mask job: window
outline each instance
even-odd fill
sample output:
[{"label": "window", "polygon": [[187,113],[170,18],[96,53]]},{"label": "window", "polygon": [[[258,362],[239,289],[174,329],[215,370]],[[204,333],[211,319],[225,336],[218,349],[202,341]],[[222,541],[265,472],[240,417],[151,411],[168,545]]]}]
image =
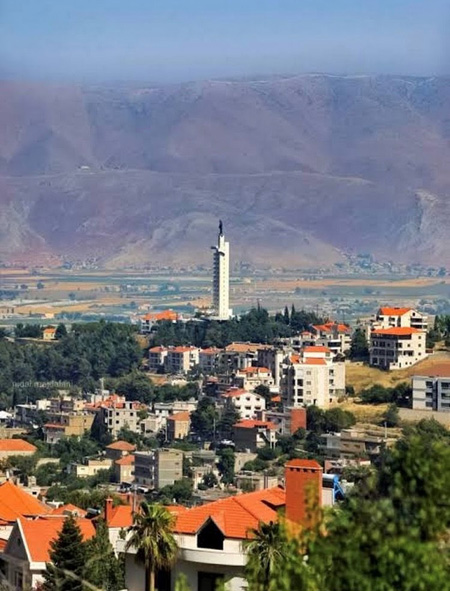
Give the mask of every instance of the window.
[{"label": "window", "polygon": [[200,531],[197,536],[197,548],[207,548],[217,550],[223,550],[224,535],[223,534],[214,522],[210,519],[203,527]]},{"label": "window", "polygon": [[218,589],[222,588],[224,577],[223,575],[214,573],[198,572],[198,591],[215,591]]}]

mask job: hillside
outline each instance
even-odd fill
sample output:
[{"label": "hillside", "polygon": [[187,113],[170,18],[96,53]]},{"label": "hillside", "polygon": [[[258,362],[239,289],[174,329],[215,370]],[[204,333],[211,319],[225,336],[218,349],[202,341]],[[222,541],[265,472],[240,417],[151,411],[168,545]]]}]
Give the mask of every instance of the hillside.
[{"label": "hillside", "polygon": [[308,266],[338,262],[344,251],[372,253],[380,259],[450,266],[450,237],[446,225],[450,211],[450,80],[442,78],[303,76],[251,81],[211,81],[161,87],[120,86],[110,87],[84,87],[12,82],[1,82],[0,139],[0,260],[98,257],[104,265],[210,263],[209,245],[215,240],[217,220],[223,218],[234,260],[285,266]]}]

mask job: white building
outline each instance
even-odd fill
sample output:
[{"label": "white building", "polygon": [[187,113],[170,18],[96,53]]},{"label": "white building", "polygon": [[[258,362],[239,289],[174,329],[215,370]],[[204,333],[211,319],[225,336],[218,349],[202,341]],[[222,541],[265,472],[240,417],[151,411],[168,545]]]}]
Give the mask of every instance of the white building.
[{"label": "white building", "polygon": [[218,367],[219,358],[221,351],[221,349],[213,347],[202,349],[199,352],[199,367],[202,372],[206,375],[212,375],[217,373]]},{"label": "white building", "polygon": [[281,396],[284,406],[293,407],[314,405],[326,408],[340,396],[345,393],[345,363],[333,361],[333,352],[325,346],[310,346],[303,349],[301,355],[292,355],[288,363],[284,364],[281,386]]},{"label": "white building", "polygon": [[403,307],[381,307],[374,318],[370,321],[370,329],[382,329],[406,327],[426,331],[428,325],[427,316],[411,308]]},{"label": "white building", "polygon": [[274,380],[271,371],[265,367],[255,367],[251,366],[241,370],[235,374],[234,381],[235,385],[248,391],[253,391],[258,386],[263,385],[271,389],[274,387]]},{"label": "white building", "polygon": [[222,222],[220,221],[219,226],[218,245],[211,247],[214,251],[213,258],[213,307],[215,316],[220,320],[228,320],[233,313],[229,306],[229,243],[225,241],[223,231]]},{"label": "white building", "polygon": [[450,365],[443,363],[433,367],[432,374],[426,375],[415,375],[412,379],[412,387],[413,409],[418,410],[441,411],[450,412]]},{"label": "white building", "polygon": [[255,417],[256,413],[265,409],[265,399],[261,396],[243,389],[235,388],[231,388],[221,396],[226,404],[232,404],[240,414],[241,419],[250,419]]},{"label": "white building", "polygon": [[199,364],[199,349],[192,346],[178,346],[176,347],[172,347],[167,350],[167,354],[165,358],[165,369],[167,373],[174,374],[185,374]]},{"label": "white building", "polygon": [[397,370],[409,367],[426,358],[426,331],[411,327],[391,327],[371,330],[369,347],[370,355],[370,365],[385,370]]},{"label": "white building", "polygon": [[165,364],[165,360],[167,356],[168,349],[163,346],[157,346],[149,348],[148,359],[148,367],[149,371],[154,373],[159,372],[164,369]]}]

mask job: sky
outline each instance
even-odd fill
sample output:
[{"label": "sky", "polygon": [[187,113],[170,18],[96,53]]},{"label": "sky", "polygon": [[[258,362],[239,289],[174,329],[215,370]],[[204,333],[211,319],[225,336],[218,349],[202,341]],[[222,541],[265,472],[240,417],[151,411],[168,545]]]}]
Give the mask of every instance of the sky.
[{"label": "sky", "polygon": [[450,21],[450,0],[0,0],[0,77],[82,81],[131,81],[174,82],[199,79],[321,72],[336,74],[368,74],[433,75],[450,73],[450,46],[446,39]]}]

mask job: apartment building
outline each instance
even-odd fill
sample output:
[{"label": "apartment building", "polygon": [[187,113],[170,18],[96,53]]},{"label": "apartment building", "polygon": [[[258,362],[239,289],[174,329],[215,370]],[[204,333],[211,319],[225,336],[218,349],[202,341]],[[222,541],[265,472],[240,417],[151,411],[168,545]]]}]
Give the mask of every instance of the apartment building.
[{"label": "apartment building", "polygon": [[329,348],[322,346],[310,346],[303,348],[301,355],[292,355],[286,364],[284,364],[281,386],[281,396],[283,403],[286,407],[294,407],[315,405],[325,409],[340,396],[345,393],[345,363],[333,361],[334,355]]},{"label": "apartment building", "polygon": [[226,346],[221,352],[219,356],[219,373],[231,375],[241,370],[253,365],[257,365],[258,353],[261,349],[271,349],[272,347],[268,345],[264,345],[256,343],[242,342],[235,342]]},{"label": "apartment building", "polygon": [[426,357],[426,331],[411,327],[390,327],[373,329],[370,334],[369,350],[370,352],[370,365],[385,370],[397,370],[409,367],[422,360]]},{"label": "apartment building", "polygon": [[274,389],[274,381],[270,369],[263,367],[258,367],[250,366],[236,372],[233,381],[236,386],[252,392],[258,386],[263,385],[271,389]]},{"label": "apartment building", "polygon": [[132,483],[134,479],[134,470],[135,458],[133,454],[130,454],[114,461],[114,476],[116,482],[125,483]]},{"label": "apartment building", "polygon": [[414,328],[422,331],[426,331],[428,327],[428,320],[426,315],[414,309],[406,307],[381,307],[377,312],[374,318],[371,319],[370,325],[370,329],[376,329],[380,328],[384,329],[393,328]]},{"label": "apartment building", "polygon": [[334,356],[338,355],[343,355],[350,349],[352,332],[350,327],[345,324],[334,322],[329,322],[319,325],[314,325],[310,328],[314,339],[314,345],[321,345],[330,349]]},{"label": "apartment building", "polygon": [[126,428],[134,432],[139,432],[141,420],[139,416],[139,411],[141,407],[141,403],[134,401],[117,402],[110,406],[101,406],[98,410],[100,423],[103,427],[113,438],[117,438],[118,435],[121,429]]},{"label": "apartment building", "polygon": [[433,367],[432,373],[425,375],[414,375],[412,378],[412,387],[413,409],[418,410],[441,411],[446,412],[450,412],[450,364],[443,363]]},{"label": "apartment building", "polygon": [[172,484],[183,477],[183,473],[182,469],[183,463],[183,452],[173,449],[160,448],[154,451],[147,451],[135,452],[134,480],[136,484],[152,489],[159,489]]},{"label": "apartment building", "polygon": [[176,413],[167,417],[167,427],[166,429],[167,439],[169,442],[186,438],[189,434],[190,430],[190,413],[186,411]]},{"label": "apartment building", "polygon": [[250,419],[255,417],[256,413],[265,409],[265,399],[261,396],[241,388],[231,388],[221,395],[222,400],[226,405],[229,404],[233,405],[240,415],[241,419]]},{"label": "apartment building", "polygon": [[219,365],[219,357],[222,350],[214,347],[202,349],[199,352],[199,367],[202,373],[206,375],[212,375],[217,373]]},{"label": "apartment building", "polygon": [[53,417],[53,422],[46,423],[43,428],[46,443],[53,445],[63,438],[72,436],[81,437],[84,433],[89,432],[92,426],[95,416],[92,412],[79,412],[77,413],[63,413]]},{"label": "apartment building", "polygon": [[199,364],[199,349],[192,346],[180,346],[176,347],[171,347],[167,350],[167,354],[165,358],[165,371],[170,374],[186,374],[196,366]]},{"label": "apartment building", "polygon": [[306,407],[287,408],[287,407],[281,411],[271,410],[265,410],[256,413],[256,419],[273,423],[277,429],[277,434],[283,436],[293,435],[299,428],[306,429]]},{"label": "apartment building", "polygon": [[269,369],[273,379],[273,386],[275,389],[279,388],[281,380],[281,370],[283,362],[286,357],[288,352],[278,347],[264,347],[257,350],[257,366]]},{"label": "apartment building", "polygon": [[249,419],[245,419],[240,421],[233,426],[234,435],[233,440],[237,450],[243,451],[254,452],[263,447],[275,447],[277,435],[277,429],[276,425],[268,421],[255,420]]},{"label": "apartment building", "polygon": [[328,459],[372,458],[377,457],[381,452],[386,444],[386,440],[380,435],[371,434],[361,430],[353,429],[344,429],[338,433],[329,433],[322,435],[321,449]]},{"label": "apartment building", "polygon": [[165,360],[167,356],[168,348],[161,346],[156,346],[149,349],[148,356],[148,367],[149,371],[154,373],[163,372],[165,365]]}]

